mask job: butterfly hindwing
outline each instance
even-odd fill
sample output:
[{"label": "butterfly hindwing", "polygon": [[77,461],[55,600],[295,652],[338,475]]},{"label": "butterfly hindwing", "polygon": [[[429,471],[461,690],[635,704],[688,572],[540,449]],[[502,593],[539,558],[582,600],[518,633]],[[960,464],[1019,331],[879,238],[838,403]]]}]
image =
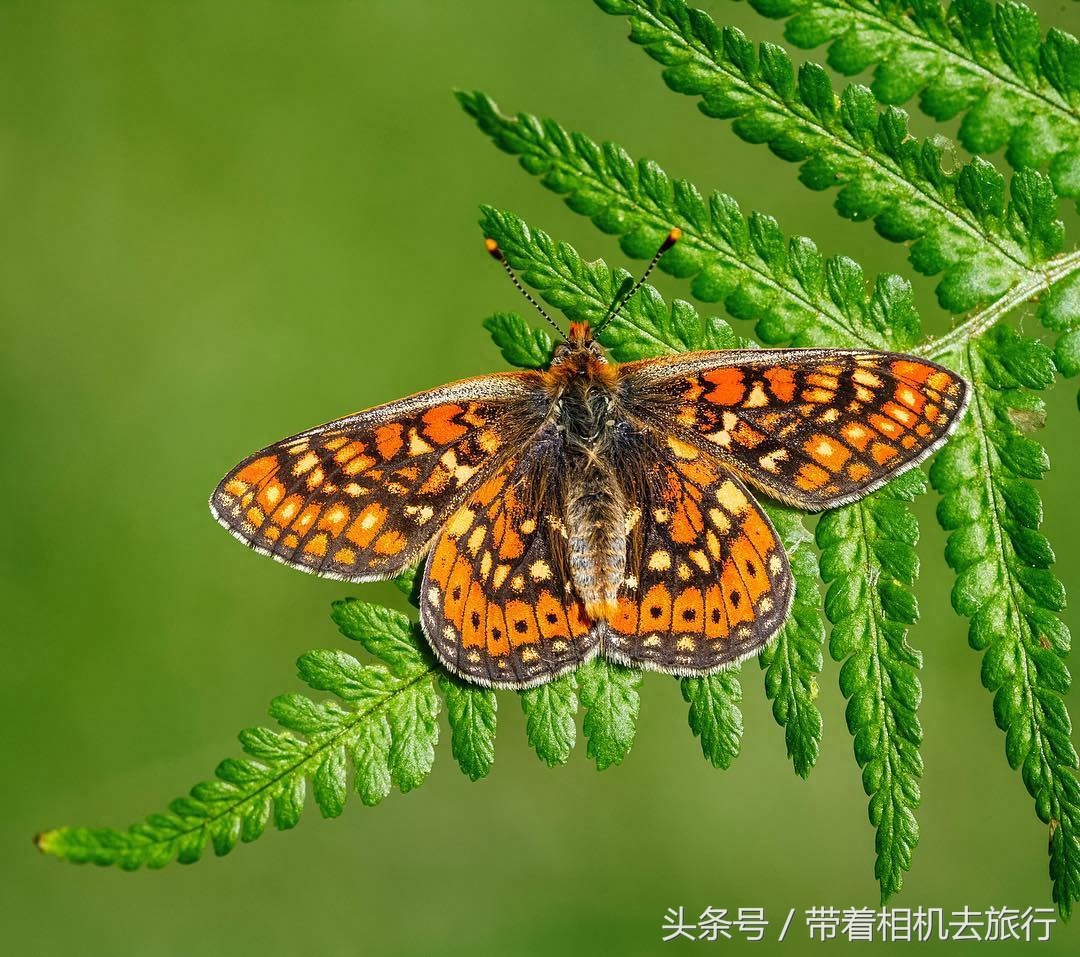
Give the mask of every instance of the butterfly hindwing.
[{"label": "butterfly hindwing", "polygon": [[360,581],[389,577],[416,561],[439,530],[446,517],[495,468],[505,455],[537,428],[544,414],[536,409],[534,373],[502,373],[463,381],[350,416],[283,440],[245,459],[222,480],[211,497],[211,509],[219,522],[249,546],[287,564],[326,577]]},{"label": "butterfly hindwing", "polygon": [[516,457],[483,482],[449,518],[428,559],[421,589],[421,622],[436,655],[451,672],[477,683],[494,687],[523,688],[545,682],[589,659],[598,649],[598,638],[581,602],[570,589],[566,537],[562,522],[559,461],[552,452],[560,444],[555,428],[549,426]]},{"label": "butterfly hindwing", "polygon": [[780,350],[698,353],[633,363],[620,367],[620,381],[631,398],[634,414],[710,449],[742,477],[778,500],[816,511],[845,504],[875,489],[925,458],[947,438],[965,409],[969,390],[966,382],[950,370],[918,357],[861,350],[784,349]]},{"label": "butterfly hindwing", "polygon": [[709,674],[758,652],[775,634],[789,612],[794,586],[786,554],[769,520],[742,483],[710,453],[669,437],[664,452],[634,484],[640,485],[641,511],[629,532],[625,583],[618,596],[618,610],[604,628],[604,656],[620,663],[683,675]]}]

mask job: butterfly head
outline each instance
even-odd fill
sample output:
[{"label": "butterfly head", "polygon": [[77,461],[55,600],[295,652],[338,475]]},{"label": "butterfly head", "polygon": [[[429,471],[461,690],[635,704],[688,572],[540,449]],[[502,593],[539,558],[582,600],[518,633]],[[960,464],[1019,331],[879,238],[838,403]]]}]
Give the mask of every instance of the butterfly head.
[{"label": "butterfly head", "polygon": [[548,373],[564,387],[575,380],[591,380],[612,384],[615,377],[615,368],[608,361],[601,346],[595,339],[588,322],[571,322],[565,341],[555,347]]}]

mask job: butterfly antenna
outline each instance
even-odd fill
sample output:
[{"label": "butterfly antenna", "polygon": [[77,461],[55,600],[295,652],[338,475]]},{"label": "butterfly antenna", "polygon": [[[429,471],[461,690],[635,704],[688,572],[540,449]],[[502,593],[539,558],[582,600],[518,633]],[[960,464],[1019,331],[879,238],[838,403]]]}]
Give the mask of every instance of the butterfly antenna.
[{"label": "butterfly antenna", "polygon": [[645,283],[651,273],[661,258],[682,236],[682,230],[676,227],[671,229],[640,277],[626,293],[618,296],[603,320],[593,330],[594,335],[598,334],[604,327],[617,317],[621,310]]},{"label": "butterfly antenna", "polygon": [[547,322],[552,325],[564,340],[569,341],[565,333],[546,311],[542,306],[522,284],[505,258],[495,239],[487,238],[484,243],[489,254],[502,265],[505,271],[516,288],[536,309]]}]

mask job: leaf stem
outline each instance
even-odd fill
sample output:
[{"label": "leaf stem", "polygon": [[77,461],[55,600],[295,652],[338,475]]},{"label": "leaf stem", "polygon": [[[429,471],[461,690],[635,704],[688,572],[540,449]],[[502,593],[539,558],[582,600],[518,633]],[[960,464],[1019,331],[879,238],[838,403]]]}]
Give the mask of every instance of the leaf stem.
[{"label": "leaf stem", "polygon": [[1080,269],[1080,249],[1052,258],[1041,268],[1029,270],[1029,276],[987,307],[975,313],[958,326],[943,336],[930,340],[916,350],[919,354],[932,359],[940,359],[987,331],[1014,309],[1044,291],[1048,291],[1053,285]]}]

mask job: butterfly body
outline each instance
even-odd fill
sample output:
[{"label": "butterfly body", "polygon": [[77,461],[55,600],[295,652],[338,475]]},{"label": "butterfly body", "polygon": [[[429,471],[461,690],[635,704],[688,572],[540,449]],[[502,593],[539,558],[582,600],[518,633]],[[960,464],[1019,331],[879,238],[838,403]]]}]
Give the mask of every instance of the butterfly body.
[{"label": "butterfly body", "polygon": [[548,370],[483,375],[368,410],[281,441],[245,459],[222,480],[210,502],[216,518],[237,538],[280,561],[316,574],[359,582],[390,577],[427,555],[420,592],[421,625],[437,658],[450,672],[485,686],[524,688],[549,680],[599,653],[616,662],[683,675],[705,675],[755,654],[776,634],[790,610],[794,587],[784,548],[750,489],[803,509],[820,510],[855,500],[926,457],[944,441],[965,408],[969,387],[955,373],[917,357],[865,350],[779,350],[688,353],[619,365],[608,361],[585,324],[572,324],[567,342],[557,347]]}]

